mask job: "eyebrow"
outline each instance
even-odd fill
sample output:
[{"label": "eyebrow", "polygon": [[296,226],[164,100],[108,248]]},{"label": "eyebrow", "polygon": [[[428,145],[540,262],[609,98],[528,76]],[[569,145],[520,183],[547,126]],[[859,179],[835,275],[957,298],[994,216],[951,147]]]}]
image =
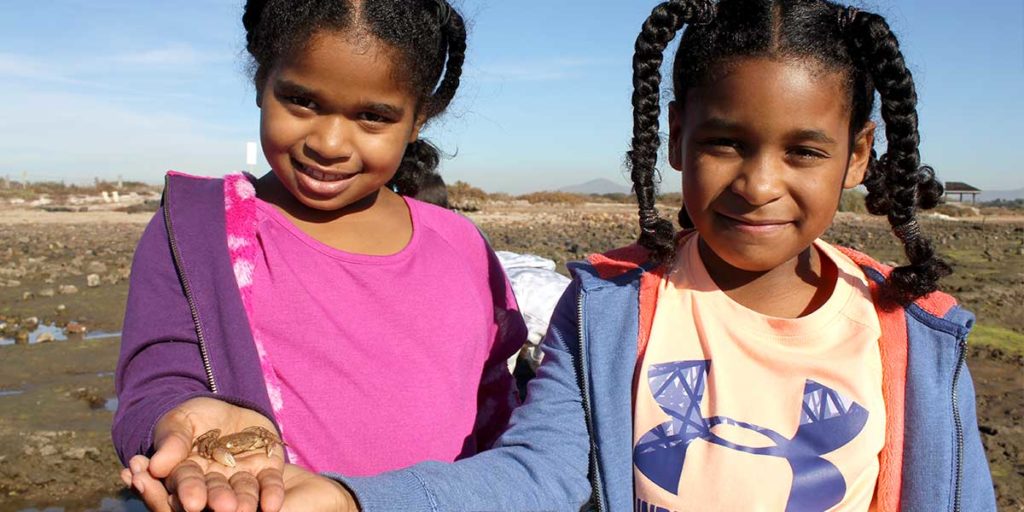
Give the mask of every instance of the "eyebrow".
[{"label": "eyebrow", "polygon": [[403,109],[390,104],[375,102],[366,105],[366,108],[378,114],[388,117],[392,117],[400,120],[404,115],[404,111]]},{"label": "eyebrow", "polygon": [[[314,99],[318,99],[322,96],[316,91],[300,84],[286,79],[278,79],[275,83],[275,88],[277,88],[286,94],[291,94],[310,97]],[[361,107],[387,117],[402,118],[405,111],[401,108],[387,103],[375,102],[368,102]]]},{"label": "eyebrow", "polygon": [[[824,144],[837,144],[837,141],[821,130],[813,129],[799,129],[788,134],[788,138],[795,140],[799,140],[812,141]],[[701,130],[736,131],[742,129],[742,124],[719,117],[712,117],[700,123],[696,129]]]},{"label": "eyebrow", "polygon": [[317,92],[304,86],[286,79],[278,78],[275,83],[275,89],[280,89],[289,94],[293,94],[307,96],[318,97],[319,95]]},{"label": "eyebrow", "polygon": [[791,134],[791,138],[798,140],[806,140],[818,142],[824,144],[837,144],[836,140],[826,134],[824,131],[811,129],[805,129],[803,130],[799,130]]}]

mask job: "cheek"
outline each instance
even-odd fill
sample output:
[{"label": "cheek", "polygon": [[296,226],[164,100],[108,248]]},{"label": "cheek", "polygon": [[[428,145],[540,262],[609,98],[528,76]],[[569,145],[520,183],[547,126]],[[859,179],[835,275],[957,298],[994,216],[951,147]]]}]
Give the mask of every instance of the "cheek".
[{"label": "cheek", "polygon": [[[265,152],[286,152],[290,147],[303,138],[303,127],[301,122],[281,112],[279,107],[267,106],[261,112],[261,140]],[[267,155],[269,160],[273,155]]]}]

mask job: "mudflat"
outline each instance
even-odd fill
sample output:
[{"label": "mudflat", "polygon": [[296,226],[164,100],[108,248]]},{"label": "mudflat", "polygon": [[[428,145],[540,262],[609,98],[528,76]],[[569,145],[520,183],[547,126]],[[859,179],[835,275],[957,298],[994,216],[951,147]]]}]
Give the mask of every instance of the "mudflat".
[{"label": "mudflat", "polygon": [[[117,474],[120,467],[110,441],[110,426],[115,405],[113,380],[133,249],[152,213],[94,212],[49,212],[28,208],[0,207],[0,511],[60,507],[66,510],[133,510]],[[923,220],[922,227],[953,265],[956,272],[943,286],[979,316],[967,361],[977,388],[979,423],[992,470],[1001,511],[1024,511],[1024,298],[1024,216],[1008,216]],[[611,203],[561,204],[525,204],[511,201],[486,203],[467,215],[483,229],[495,249],[534,253],[556,260],[562,273],[566,262],[628,243],[635,239],[635,206]],[[883,261],[902,261],[900,247],[883,220],[864,215],[840,213],[825,239],[867,252]]]}]

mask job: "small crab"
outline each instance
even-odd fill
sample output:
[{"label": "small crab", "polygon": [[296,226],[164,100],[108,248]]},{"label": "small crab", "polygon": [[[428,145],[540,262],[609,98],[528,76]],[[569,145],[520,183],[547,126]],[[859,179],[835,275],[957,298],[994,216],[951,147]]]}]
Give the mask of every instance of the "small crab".
[{"label": "small crab", "polygon": [[235,467],[236,463],[234,455],[243,452],[265,448],[268,457],[272,455],[274,446],[278,444],[286,446],[284,442],[274,433],[262,427],[255,426],[246,428],[240,432],[226,435],[221,438],[219,429],[213,429],[196,438],[193,445],[202,457],[213,460],[229,467]]}]

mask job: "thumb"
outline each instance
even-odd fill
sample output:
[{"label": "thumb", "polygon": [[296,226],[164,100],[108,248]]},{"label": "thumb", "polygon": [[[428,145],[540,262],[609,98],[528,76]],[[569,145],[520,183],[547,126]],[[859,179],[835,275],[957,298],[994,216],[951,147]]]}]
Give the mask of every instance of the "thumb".
[{"label": "thumb", "polygon": [[151,459],[149,467],[150,474],[156,478],[166,478],[177,465],[188,458],[191,453],[194,436],[194,429],[186,414],[182,414],[178,411],[172,411],[159,420],[154,430],[154,446],[156,450]]}]

